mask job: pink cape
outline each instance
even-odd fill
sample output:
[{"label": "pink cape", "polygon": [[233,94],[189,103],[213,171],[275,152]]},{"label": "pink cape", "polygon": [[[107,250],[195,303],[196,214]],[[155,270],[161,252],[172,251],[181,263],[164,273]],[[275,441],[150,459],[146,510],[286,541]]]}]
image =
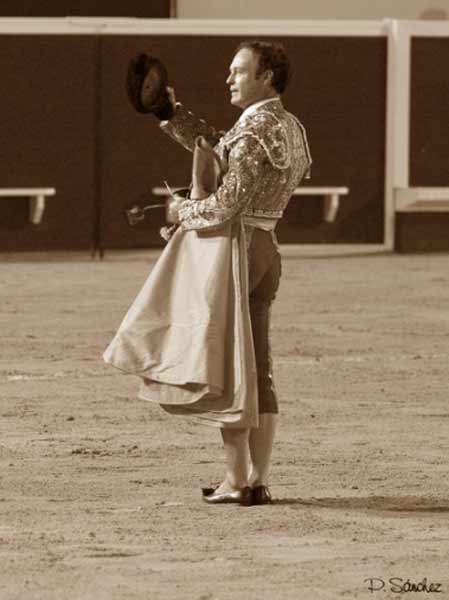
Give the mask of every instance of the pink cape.
[{"label": "pink cape", "polygon": [[162,253],[140,292],[128,311],[115,336],[104,353],[104,360],[118,369],[138,375],[142,378],[139,397],[159,404],[170,413],[194,416],[217,427],[258,427],[257,392],[257,379],[248,300],[248,280],[245,233],[241,219],[210,232],[186,231],[179,227]]},{"label": "pink cape", "polygon": [[[248,271],[245,232],[242,218],[209,231],[186,231],[179,227],[164,250],[104,354],[104,361],[126,372],[139,375],[142,379],[139,397],[159,404],[170,413],[194,416],[215,426],[247,428],[258,426],[257,375],[249,309],[248,286]],[[227,165],[204,139],[200,137],[195,142],[192,175],[192,196],[203,197],[216,189]]]}]

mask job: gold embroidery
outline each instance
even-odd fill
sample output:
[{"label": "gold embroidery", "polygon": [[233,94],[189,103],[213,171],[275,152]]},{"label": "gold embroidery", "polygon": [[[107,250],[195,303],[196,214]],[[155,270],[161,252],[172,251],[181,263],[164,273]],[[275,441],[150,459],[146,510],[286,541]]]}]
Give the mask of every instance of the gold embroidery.
[{"label": "gold embroidery", "polygon": [[294,190],[309,170],[312,162],[304,128],[296,118],[285,110],[280,101],[267,103],[243,119],[239,120],[228,133],[219,132],[180,106],[174,118],[160,127],[189,150],[193,150],[194,141],[198,135],[204,136],[215,148],[220,157],[228,161],[228,169],[218,190],[205,199],[184,201],[178,213],[184,229],[204,229],[217,226],[239,214],[275,218],[280,218]]}]

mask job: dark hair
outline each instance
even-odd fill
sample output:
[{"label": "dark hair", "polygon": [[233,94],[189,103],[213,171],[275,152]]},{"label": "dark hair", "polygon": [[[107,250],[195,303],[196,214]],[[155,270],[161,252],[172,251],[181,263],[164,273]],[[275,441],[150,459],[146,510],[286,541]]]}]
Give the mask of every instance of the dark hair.
[{"label": "dark hair", "polygon": [[271,83],[274,89],[279,93],[283,93],[291,77],[291,69],[289,60],[282,44],[274,42],[254,41],[249,40],[241,42],[235,52],[245,49],[251,50],[258,57],[258,69],[256,75],[259,76],[267,70],[271,70],[273,74]]}]

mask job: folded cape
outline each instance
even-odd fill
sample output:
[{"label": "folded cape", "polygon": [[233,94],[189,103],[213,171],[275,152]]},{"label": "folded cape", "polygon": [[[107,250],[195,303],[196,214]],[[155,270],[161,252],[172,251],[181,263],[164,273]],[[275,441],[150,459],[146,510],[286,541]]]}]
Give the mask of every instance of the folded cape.
[{"label": "folded cape", "polygon": [[170,413],[195,416],[208,423],[222,427],[258,427],[257,396],[257,379],[248,300],[248,279],[244,227],[239,221],[209,233],[178,229],[164,250],[104,354],[104,361],[128,373],[139,375],[142,380],[139,397],[159,404]]},{"label": "folded cape", "polygon": [[[193,416],[215,426],[247,428],[258,426],[257,375],[249,309],[248,286],[248,271],[245,232],[242,220],[237,219],[211,231],[186,231],[179,227],[165,248],[104,354],[105,361],[127,373],[132,373],[141,377],[140,398],[158,403],[170,413]],[[196,144],[193,167],[192,189],[202,195],[215,189],[220,172],[217,168],[217,158],[205,142],[199,139]]]},{"label": "folded cape", "polygon": [[193,156],[191,199],[203,199],[216,190],[221,183],[223,175],[227,170],[227,162],[221,159],[204,137],[198,136],[195,141]]}]

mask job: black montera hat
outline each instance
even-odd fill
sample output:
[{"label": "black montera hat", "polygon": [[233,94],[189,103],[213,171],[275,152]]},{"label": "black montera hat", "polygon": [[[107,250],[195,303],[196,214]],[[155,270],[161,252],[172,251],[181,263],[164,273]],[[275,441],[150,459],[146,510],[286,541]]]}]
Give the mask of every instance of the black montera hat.
[{"label": "black montera hat", "polygon": [[174,110],[167,91],[168,77],[167,69],[164,65],[158,58],[150,56],[144,53],[139,53],[130,60],[128,67],[126,81],[126,90],[130,101],[135,110],[141,113],[152,113],[162,120],[168,120],[173,116]]}]

